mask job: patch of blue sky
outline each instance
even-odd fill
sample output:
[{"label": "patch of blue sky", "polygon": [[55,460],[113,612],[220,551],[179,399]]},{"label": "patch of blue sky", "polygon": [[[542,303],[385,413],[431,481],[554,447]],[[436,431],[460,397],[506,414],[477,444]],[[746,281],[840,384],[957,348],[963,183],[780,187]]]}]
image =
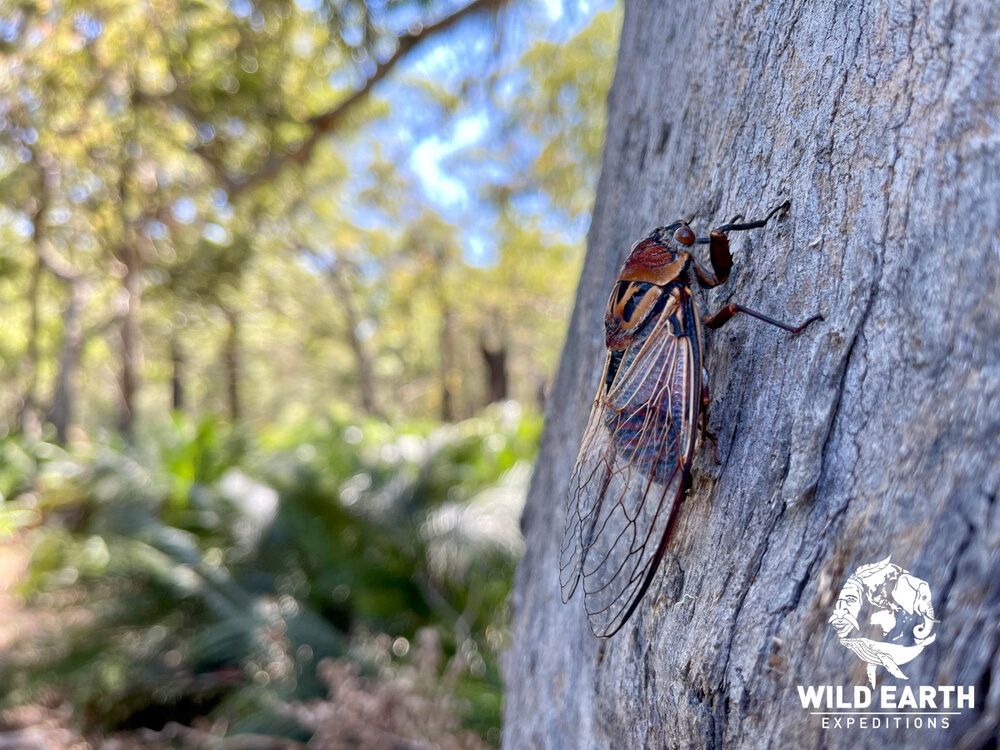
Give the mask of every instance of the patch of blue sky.
[{"label": "patch of blue sky", "polygon": [[478,141],[486,130],[487,120],[485,114],[476,114],[456,121],[451,131],[443,135],[434,135],[424,140],[417,145],[410,158],[410,163],[423,185],[424,192],[432,202],[444,208],[452,208],[464,211],[470,208],[470,186],[464,181],[459,179],[450,171],[445,163],[448,157]]},{"label": "patch of blue sky", "polygon": [[13,218],[10,222],[10,225],[16,235],[24,239],[30,238],[34,236],[34,225],[30,219],[22,212],[16,212]]},{"label": "patch of blue sky", "polygon": [[64,205],[58,205],[49,209],[49,220],[52,225],[62,225],[68,222],[72,216],[70,209]]},{"label": "patch of blue sky", "polygon": [[[342,25],[340,29],[340,34],[343,41],[350,47],[355,47],[361,44],[364,38],[363,30],[359,25]],[[363,49],[358,52],[364,54]]]},{"label": "patch of blue sky", "polygon": [[484,53],[490,50],[493,44],[494,37],[492,24],[483,22],[482,17],[469,18],[459,25],[442,33],[425,43],[405,65],[406,73],[428,78],[445,87],[461,85],[468,78],[470,71],[478,65],[485,66],[486,60]]},{"label": "patch of blue sky", "polygon": [[327,248],[318,249],[301,247],[296,254],[296,259],[299,264],[310,272],[321,274],[336,270],[337,265],[336,256],[331,249]]},{"label": "patch of blue sky", "polygon": [[74,29],[83,36],[87,42],[93,41],[102,33],[104,26],[102,22],[88,13],[82,10],[78,10],[75,15],[73,25]]},{"label": "patch of blue sky", "polygon": [[383,124],[372,127],[374,138],[359,138],[351,142],[346,154],[348,179],[347,184],[331,188],[339,193],[336,198],[342,210],[350,215],[352,223],[365,230],[379,230],[391,232],[398,226],[416,217],[419,212],[419,205],[394,205],[392,215],[388,215],[372,201],[359,198],[364,192],[379,189],[384,187],[372,173],[371,168],[377,158],[395,162],[395,154],[409,152],[411,146],[406,143],[405,130],[395,127],[387,127]]},{"label": "patch of blue sky", "polygon": [[251,15],[254,9],[254,7],[250,0],[230,0],[228,6],[231,12],[236,16],[240,18],[245,18]]},{"label": "patch of blue sky", "polygon": [[71,186],[68,193],[70,200],[76,203],[81,203],[89,197],[90,193],[89,187],[83,183],[78,183]]},{"label": "patch of blue sky", "polygon": [[589,232],[592,216],[591,212],[586,212],[576,216],[572,222],[572,229],[578,237],[585,238],[588,232]]},{"label": "patch of blue sky", "polygon": [[481,267],[493,266],[499,259],[499,249],[495,238],[487,232],[473,232],[468,235],[464,252],[464,260],[470,265]]},{"label": "patch of blue sky", "polygon": [[0,13],[0,40],[9,43],[14,42],[20,34],[24,21],[24,14],[21,8],[9,13],[7,12]]},{"label": "patch of blue sky", "polygon": [[222,226],[213,222],[207,222],[203,228],[202,235],[207,241],[220,246],[224,246],[230,244],[232,240],[232,236],[228,230]]},{"label": "patch of blue sky", "polygon": [[214,207],[218,209],[223,207],[229,204],[229,197],[227,192],[222,188],[217,188],[211,191],[211,200]]},{"label": "patch of blue sky", "polygon": [[[589,21],[594,10],[589,2],[568,3],[570,13],[562,0],[542,0],[547,22],[540,19],[532,7],[508,7],[501,18],[505,21],[503,45],[499,58],[494,48],[495,35],[458,27],[449,37],[436,40],[407,67],[412,74],[425,76],[442,85],[460,84],[468,79],[470,70],[481,64],[485,74],[496,68],[508,67],[538,39],[562,40],[575,33]],[[495,130],[499,114],[493,108],[495,102],[484,102],[478,107],[466,107],[459,115],[460,119],[450,131],[431,134],[415,143],[410,161],[424,193],[433,204],[450,214],[456,210],[477,212],[476,193],[485,180],[496,178],[503,170],[498,164],[486,170],[480,162],[467,169],[446,164],[467,147],[473,145],[490,130]],[[501,75],[491,93],[508,102],[518,90],[518,82],[509,82]],[[520,137],[516,150],[524,161],[519,166],[526,168],[538,148],[530,139]],[[483,258],[481,248],[487,244],[473,232],[468,235],[468,243],[477,242],[477,248],[467,247],[469,257]],[[492,208],[480,205],[479,211],[491,212]],[[552,22],[560,19],[566,22],[553,27]]]},{"label": "patch of blue sky", "polygon": [[215,207],[214,215],[216,219],[224,223],[230,221],[234,214],[234,209],[230,203],[225,203]]},{"label": "patch of blue sky", "polygon": [[380,230],[391,228],[392,224],[387,218],[384,213],[372,206],[364,204],[359,204],[353,208],[351,215],[352,221],[361,229],[368,231]]},{"label": "patch of blue sky", "polygon": [[172,204],[172,213],[177,221],[183,224],[189,224],[193,222],[197,215],[197,207],[194,201],[188,197],[180,197]]},{"label": "patch of blue sky", "polygon": [[403,3],[393,5],[386,9],[384,20],[387,28],[394,30],[399,34],[417,31],[425,14],[424,10],[418,3]]},{"label": "patch of blue sky", "polygon": [[551,206],[549,199],[543,193],[536,191],[528,191],[515,194],[510,199],[511,205],[517,212],[527,215],[543,215]]},{"label": "patch of blue sky", "polygon": [[149,220],[145,226],[145,233],[150,239],[157,240],[161,240],[166,239],[169,235],[169,231],[166,225],[157,220]]},{"label": "patch of blue sky", "polygon": [[[39,98],[35,96],[34,92],[27,86],[23,86],[18,88],[18,98],[21,106],[31,112],[37,111],[41,106],[41,102]],[[37,31],[31,30],[29,36]]]},{"label": "patch of blue sky", "polygon": [[369,281],[376,281],[381,277],[382,267],[377,259],[370,257],[366,257],[361,262],[358,269],[362,278]]},{"label": "patch of blue sky", "polygon": [[[594,12],[610,5],[612,0],[602,0],[594,5],[586,1],[540,0],[540,2],[507,6],[499,17],[504,26],[500,50],[491,15],[471,18],[422,45],[374,93],[392,106],[391,116],[373,124],[369,132],[379,147],[372,149],[362,137],[348,151],[350,190],[343,191],[342,206],[362,228],[392,230],[428,207],[459,228],[465,260],[473,265],[490,265],[499,255],[495,233],[497,206],[480,198],[490,185],[509,184],[528,171],[540,148],[539,140],[524,133],[502,133],[502,111],[526,86],[525,73],[517,67],[518,58],[534,43],[542,39],[562,42],[588,24]],[[369,168],[376,156],[394,162],[403,180],[417,188],[391,216],[355,196],[376,185]],[[545,229],[568,240],[582,237],[580,217],[556,216],[545,196],[528,194],[518,198],[514,210],[541,216]],[[413,31],[425,12],[408,3],[387,10],[383,18],[388,28]],[[497,161],[472,155],[481,144],[484,152],[497,137],[517,139],[505,160]],[[453,96],[461,93],[461,103],[453,113],[427,89],[412,85],[414,79],[424,79]],[[352,79],[343,74],[330,79],[331,85],[344,88],[361,86],[362,78],[355,72]],[[471,85],[479,69],[484,85],[487,77],[500,72],[490,87]],[[301,8],[309,9],[309,0],[295,0]],[[461,5],[440,11],[441,18]]]}]

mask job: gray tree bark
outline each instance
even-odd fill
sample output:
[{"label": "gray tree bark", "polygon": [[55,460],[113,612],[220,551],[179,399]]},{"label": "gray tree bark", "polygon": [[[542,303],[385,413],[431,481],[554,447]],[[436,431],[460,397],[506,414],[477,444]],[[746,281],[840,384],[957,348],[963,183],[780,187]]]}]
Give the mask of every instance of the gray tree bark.
[{"label": "gray tree bark", "polygon": [[[782,0],[689,3],[636,0],[627,4],[617,75],[610,98],[607,143],[583,275],[558,376],[547,406],[547,427],[522,522],[527,546],[512,596],[513,644],[505,658],[505,746],[511,748],[730,747],[980,747],[996,742],[1000,715],[1000,523],[998,450],[1000,430],[1000,12],[979,0],[850,3]],[[701,296],[703,313],[733,300],[794,321],[819,310],[827,317],[797,338],[744,317],[708,335],[706,365],[712,389],[710,425],[718,438],[719,466],[704,447],[694,463],[693,483],[659,573],[632,620],[610,641],[591,636],[578,594],[567,606],[560,601],[557,569],[566,488],[603,362],[603,311],[612,282],[632,242],[656,226],[692,216],[701,231],[739,212],[753,218],[785,198],[792,199],[791,216],[764,229],[731,236],[736,267],[728,284]],[[908,683],[879,671],[885,685],[974,685],[977,703],[941,729],[825,729],[800,703],[796,685],[865,685],[865,664],[843,646],[827,622],[843,582],[857,567],[888,557],[930,584],[937,619],[937,640],[905,667]]]}]

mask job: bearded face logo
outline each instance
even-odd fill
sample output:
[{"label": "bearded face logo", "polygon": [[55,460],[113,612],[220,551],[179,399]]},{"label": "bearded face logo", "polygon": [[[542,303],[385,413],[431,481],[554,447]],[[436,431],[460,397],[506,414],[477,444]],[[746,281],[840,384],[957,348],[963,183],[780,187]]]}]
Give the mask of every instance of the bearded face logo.
[{"label": "bearded face logo", "polygon": [[908,679],[899,666],[912,660],[935,640],[934,627],[938,621],[934,617],[931,593],[927,583],[894,564],[887,557],[882,561],[861,567],[848,578],[841,591],[829,621],[841,643],[866,663],[869,682],[875,687],[877,667],[882,667],[899,679]]}]

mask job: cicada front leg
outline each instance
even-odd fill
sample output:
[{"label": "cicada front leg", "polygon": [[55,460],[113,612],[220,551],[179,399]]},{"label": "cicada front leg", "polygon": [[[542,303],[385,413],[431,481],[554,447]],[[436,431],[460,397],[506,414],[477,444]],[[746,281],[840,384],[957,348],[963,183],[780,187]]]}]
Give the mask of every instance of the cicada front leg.
[{"label": "cicada front leg", "polygon": [[709,238],[698,238],[698,243],[709,244],[710,259],[712,267],[712,271],[705,270],[696,260],[694,264],[695,274],[701,286],[711,288],[725,283],[728,279],[732,269],[732,257],[730,252],[728,238],[725,232],[716,229],[711,232]]},{"label": "cicada front leg", "polygon": [[695,244],[708,244],[712,271],[703,268],[695,261],[695,273],[701,285],[708,288],[717,286],[727,281],[732,269],[732,257],[729,246],[728,232],[735,231],[743,231],[763,227],[775,216],[790,207],[790,201],[786,201],[773,208],[763,219],[746,222],[739,222],[743,215],[738,215],[725,224],[712,230],[709,237],[695,238]]}]

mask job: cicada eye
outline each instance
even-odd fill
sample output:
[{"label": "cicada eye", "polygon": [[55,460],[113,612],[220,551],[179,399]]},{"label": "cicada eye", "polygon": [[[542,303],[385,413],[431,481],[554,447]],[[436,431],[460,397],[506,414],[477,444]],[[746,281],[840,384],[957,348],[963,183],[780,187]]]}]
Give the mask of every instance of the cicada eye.
[{"label": "cicada eye", "polygon": [[678,242],[685,245],[693,245],[695,242],[695,234],[687,224],[682,224],[674,233],[674,239]]}]

